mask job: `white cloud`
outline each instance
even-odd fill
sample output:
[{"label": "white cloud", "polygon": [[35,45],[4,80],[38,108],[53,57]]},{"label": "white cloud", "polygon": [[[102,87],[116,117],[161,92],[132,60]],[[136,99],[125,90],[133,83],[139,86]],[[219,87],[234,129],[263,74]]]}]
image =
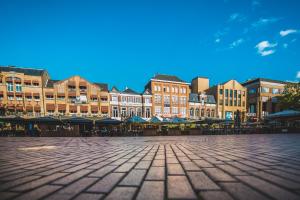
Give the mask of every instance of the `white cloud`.
[{"label": "white cloud", "polygon": [[253,23],[252,22],[252,27],[256,28],[259,27],[273,23],[274,23],[280,20],[280,18],[276,18],[272,17],[274,18],[261,18],[257,21]]},{"label": "white cloud", "polygon": [[300,79],[300,71],[298,71],[296,77],[296,78]]},{"label": "white cloud", "polygon": [[279,35],[280,34],[283,38],[284,37],[288,35],[293,33],[297,33],[298,31],[294,29],[289,29],[285,30],[280,31]]},{"label": "white cloud", "polygon": [[235,13],[231,14],[228,20],[229,22],[236,21],[241,22],[246,20],[246,17],[243,15],[239,13]]},{"label": "white cloud", "polygon": [[242,38],[240,38],[230,44],[229,47],[230,48],[234,48],[238,46],[244,42],[244,39]]},{"label": "white cloud", "polygon": [[284,48],[287,48],[288,46],[287,42],[286,44],[285,42],[283,45]]},{"label": "white cloud", "polygon": [[215,43],[219,43],[221,40],[222,39],[218,38],[215,40]]},{"label": "white cloud", "polygon": [[252,2],[252,7],[256,7],[261,5],[260,1],[254,0]]},{"label": "white cloud", "polygon": [[275,51],[274,47],[278,46],[277,45],[277,43],[270,43],[267,41],[263,41],[259,43],[254,47],[257,48],[257,52],[262,56],[265,56],[270,55],[274,53],[275,53]]}]

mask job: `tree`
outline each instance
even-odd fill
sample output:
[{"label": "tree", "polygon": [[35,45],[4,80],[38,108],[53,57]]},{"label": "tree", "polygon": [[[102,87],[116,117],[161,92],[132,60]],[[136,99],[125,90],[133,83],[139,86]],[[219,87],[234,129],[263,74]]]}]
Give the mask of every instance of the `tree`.
[{"label": "tree", "polygon": [[287,83],[286,85],[282,96],[278,97],[280,108],[285,109],[287,109],[300,110],[300,82],[296,83]]}]

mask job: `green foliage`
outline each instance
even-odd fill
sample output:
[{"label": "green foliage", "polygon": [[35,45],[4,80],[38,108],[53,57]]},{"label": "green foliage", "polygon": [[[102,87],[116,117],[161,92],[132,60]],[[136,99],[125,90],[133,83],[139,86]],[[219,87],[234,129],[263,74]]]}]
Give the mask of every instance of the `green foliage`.
[{"label": "green foliage", "polygon": [[300,110],[300,82],[296,83],[290,83],[286,84],[284,91],[282,96],[278,97],[280,107],[284,110],[287,109]]}]

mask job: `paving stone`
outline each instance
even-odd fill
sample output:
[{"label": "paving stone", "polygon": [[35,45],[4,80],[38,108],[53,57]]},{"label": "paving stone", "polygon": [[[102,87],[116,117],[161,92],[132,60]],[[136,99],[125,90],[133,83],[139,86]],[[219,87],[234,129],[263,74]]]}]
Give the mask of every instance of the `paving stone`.
[{"label": "paving stone", "polygon": [[217,181],[235,181],[235,179],[233,177],[221,170],[216,168],[205,168],[204,171],[213,179]]},{"label": "paving stone", "polygon": [[84,176],[92,171],[93,170],[89,170],[83,169],[81,170],[76,172],[64,177],[57,180],[52,183],[55,184],[61,184],[63,185],[68,184]]},{"label": "paving stone", "polygon": [[125,174],[123,173],[111,173],[109,174],[97,182],[91,187],[86,191],[92,192],[101,193],[106,193],[110,192],[113,188],[121,179]]},{"label": "paving stone", "polygon": [[258,178],[253,176],[238,176],[239,179],[244,182],[248,184],[266,194],[276,199],[291,199],[289,200],[295,199],[295,200],[300,198],[295,194],[281,188],[277,186]]},{"label": "paving stone", "polygon": [[153,160],[152,165],[153,166],[159,166],[164,167],[165,165],[165,160]]},{"label": "paving stone", "polygon": [[162,181],[144,181],[138,194],[136,199],[139,200],[144,200],[148,199],[155,200],[163,200],[165,195],[164,186],[164,182]]},{"label": "paving stone", "polygon": [[137,188],[131,187],[116,187],[113,191],[112,190],[105,199],[106,200],[129,200],[133,199],[134,196],[136,191],[137,191]]},{"label": "paving stone", "polygon": [[199,171],[200,169],[196,164],[190,161],[186,162],[181,162],[182,165],[185,171]]},{"label": "paving stone", "polygon": [[228,193],[221,191],[202,191],[204,192],[200,192],[199,195],[205,200],[233,200],[233,199]]},{"label": "paving stone", "polygon": [[91,177],[98,177],[100,178],[104,176],[112,171],[118,167],[116,166],[112,166],[108,165],[110,166],[105,166],[98,170],[88,175]]},{"label": "paving stone", "polygon": [[146,170],[134,170],[130,171],[128,175],[121,181],[120,185],[129,186],[140,186],[144,177],[146,173]]},{"label": "paving stone", "polygon": [[221,188],[214,182],[203,172],[187,172],[189,179],[190,179],[193,186],[196,190],[217,190]]},{"label": "paving stone", "polygon": [[263,200],[270,199],[265,196],[242,183],[226,182],[227,183],[223,182],[225,183],[221,183],[221,186],[225,188],[229,193],[237,199],[244,200],[251,200],[256,199]]},{"label": "paving stone", "polygon": [[105,195],[101,194],[87,193],[82,193],[75,198],[73,199],[76,200],[99,200]]},{"label": "paving stone", "polygon": [[197,198],[186,176],[168,176],[167,178],[168,198],[173,199],[197,199]]},{"label": "paving stone", "polygon": [[183,169],[180,164],[167,164],[167,167],[168,175],[183,175],[185,174]]},{"label": "paving stone", "polygon": [[214,167],[212,164],[204,160],[193,160],[193,162],[197,164],[199,167],[203,168],[210,167]]},{"label": "paving stone", "polygon": [[14,199],[17,200],[26,200],[26,199],[30,200],[35,199],[39,199],[44,197],[52,193],[60,188],[60,186],[48,185],[46,185],[39,188],[29,192],[25,193],[18,197]]},{"label": "paving stone", "polygon": [[163,167],[151,167],[148,172],[147,177],[146,175],[146,180],[165,180],[165,168]]},{"label": "paving stone", "polygon": [[150,167],[151,163],[151,161],[140,161],[135,167],[135,169],[148,169]]},{"label": "paving stone", "polygon": [[58,173],[51,175],[32,181],[31,181],[16,187],[10,190],[15,191],[23,191],[31,189],[33,189],[47,183],[55,180],[62,177],[67,175],[67,173]]},{"label": "paving stone", "polygon": [[114,172],[127,172],[131,170],[131,168],[133,168],[135,164],[136,163],[126,163],[117,168]]}]

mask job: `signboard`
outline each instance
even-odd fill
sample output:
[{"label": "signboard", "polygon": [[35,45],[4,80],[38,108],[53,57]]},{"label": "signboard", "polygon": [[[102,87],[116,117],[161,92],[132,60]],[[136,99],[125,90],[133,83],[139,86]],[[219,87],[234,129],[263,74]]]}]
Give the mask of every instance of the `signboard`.
[{"label": "signboard", "polygon": [[257,116],[256,115],[256,113],[246,113],[246,116],[253,117]]},{"label": "signboard", "polygon": [[228,111],[226,111],[225,114],[225,119],[228,120],[232,120],[233,118],[233,113]]}]

